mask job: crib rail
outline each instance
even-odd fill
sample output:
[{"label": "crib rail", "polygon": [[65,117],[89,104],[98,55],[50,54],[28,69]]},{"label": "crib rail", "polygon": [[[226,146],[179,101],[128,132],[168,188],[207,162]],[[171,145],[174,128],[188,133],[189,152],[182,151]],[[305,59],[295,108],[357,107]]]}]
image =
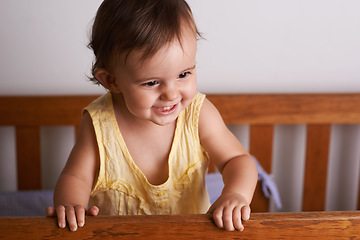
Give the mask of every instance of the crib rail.
[{"label": "crib rail", "polygon": [[218,108],[225,122],[229,124],[249,124],[253,125],[274,124],[300,124],[304,123],[309,124],[347,124],[360,123],[359,103],[360,101],[360,93],[347,93],[345,94],[222,94],[208,95],[208,97]]},{"label": "crib rail", "polygon": [[[325,207],[325,198],[331,124],[360,124],[360,94],[350,94],[345,94],[211,94],[207,96],[219,110],[226,124],[250,124],[250,153],[256,157],[267,172],[271,172],[274,128],[275,124],[307,124],[306,162],[304,184],[303,211],[322,211]],[[16,97],[0,97],[0,126],[16,126],[16,139],[18,178],[18,190],[25,190],[41,189],[40,139],[39,126],[73,125],[77,127],[80,121],[82,109],[98,96],[40,96]],[[269,208],[269,199],[268,201],[257,187],[252,205],[253,212],[267,212]],[[209,171],[215,170],[213,164]]]},{"label": "crib rail", "polygon": [[303,212],[301,213],[262,213],[252,214],[251,219],[245,222],[245,230],[242,232],[236,231],[230,232],[217,228],[213,222],[210,215],[189,215],[155,216],[107,216],[87,217],[85,226],[79,229],[75,232],[71,232],[67,229],[61,229],[57,227],[56,218],[43,217],[23,218],[25,217],[0,218],[0,239],[80,239],[160,239],[177,239],[255,239],[324,239],[328,240],[333,239],[352,239],[360,237],[360,212]]}]

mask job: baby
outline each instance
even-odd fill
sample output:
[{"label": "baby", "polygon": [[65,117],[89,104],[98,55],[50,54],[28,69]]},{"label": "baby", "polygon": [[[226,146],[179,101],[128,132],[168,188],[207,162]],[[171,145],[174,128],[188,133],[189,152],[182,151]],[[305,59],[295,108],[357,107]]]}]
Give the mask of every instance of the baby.
[{"label": "baby", "polygon": [[[47,209],[47,216],[57,216],[59,226],[64,229],[67,220],[70,229],[74,231],[85,224],[85,214],[92,215],[102,214],[115,215],[144,214],[198,214],[211,213],[217,226],[229,230],[243,230],[242,221],[250,218],[250,204],[257,181],[257,171],[254,161],[226,126],[216,108],[197,89],[196,60],[197,41],[200,36],[188,4],[183,0],[105,0],[99,8],[93,26],[90,45],[96,56],[92,71],[92,80],[106,88],[108,92],[85,108],[83,114],[75,145],[56,185],[54,197],[54,206]],[[213,161],[223,177],[224,187],[221,195],[211,207],[205,183],[209,160]]]}]

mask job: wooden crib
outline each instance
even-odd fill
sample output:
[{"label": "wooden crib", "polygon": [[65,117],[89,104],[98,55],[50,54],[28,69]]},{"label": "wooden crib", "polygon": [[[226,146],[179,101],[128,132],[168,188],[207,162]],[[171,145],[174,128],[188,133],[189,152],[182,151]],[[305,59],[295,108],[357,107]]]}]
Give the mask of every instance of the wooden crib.
[{"label": "wooden crib", "polygon": [[[307,124],[306,157],[303,200],[303,211],[323,211],[325,207],[326,186],[331,130],[332,124],[360,124],[360,94],[348,94],[210,94],[206,96],[218,108],[226,124],[250,124],[250,139],[249,152],[256,157],[266,171],[271,173],[274,126],[278,124]],[[82,108],[99,96],[34,96],[32,97],[0,97],[0,126],[16,126],[16,149],[17,155],[18,189],[23,190],[41,189],[40,138],[40,126],[55,126],[72,125],[77,127],[80,121]],[[254,213],[269,211],[269,201],[263,194],[258,186],[251,206]],[[271,224],[282,220],[284,216],[270,213],[270,215],[253,215],[260,217],[251,221],[260,221],[259,225],[274,228],[281,228],[286,226],[286,222],[276,226]],[[345,225],[354,224],[359,228],[358,212],[345,212],[337,219],[342,221],[348,219]],[[305,220],[307,224],[318,217],[323,221],[332,223],[332,218],[322,213],[312,213],[312,215],[301,215]],[[286,215],[302,227],[299,222],[299,215],[294,216]],[[276,221],[268,221],[265,219],[273,219],[279,217]],[[214,171],[213,164],[209,171]]]}]

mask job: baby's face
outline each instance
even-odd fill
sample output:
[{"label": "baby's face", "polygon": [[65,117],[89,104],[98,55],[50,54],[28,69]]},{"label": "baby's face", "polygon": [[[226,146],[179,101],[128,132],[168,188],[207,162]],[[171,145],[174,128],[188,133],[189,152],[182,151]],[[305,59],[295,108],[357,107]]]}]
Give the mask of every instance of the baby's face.
[{"label": "baby's face", "polygon": [[183,31],[181,46],[178,41],[174,41],[164,46],[154,55],[142,61],[143,51],[139,50],[131,52],[125,62],[124,58],[116,64],[114,74],[116,84],[124,99],[127,109],[134,117],[150,121],[159,125],[165,125],[174,122],[181,111],[187,107],[191,102],[196,93],[196,58],[197,40],[193,33],[189,31]]}]

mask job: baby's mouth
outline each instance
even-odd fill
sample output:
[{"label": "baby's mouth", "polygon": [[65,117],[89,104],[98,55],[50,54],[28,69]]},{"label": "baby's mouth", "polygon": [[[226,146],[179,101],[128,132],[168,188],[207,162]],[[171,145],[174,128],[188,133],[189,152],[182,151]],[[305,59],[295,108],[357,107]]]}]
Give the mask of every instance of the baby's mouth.
[{"label": "baby's mouth", "polygon": [[162,111],[168,111],[174,107],[175,105],[174,106],[170,106],[164,107],[163,106]]},{"label": "baby's mouth", "polygon": [[178,104],[175,104],[175,105],[160,107],[155,108],[159,113],[164,114],[169,114],[175,111],[176,108]]}]

